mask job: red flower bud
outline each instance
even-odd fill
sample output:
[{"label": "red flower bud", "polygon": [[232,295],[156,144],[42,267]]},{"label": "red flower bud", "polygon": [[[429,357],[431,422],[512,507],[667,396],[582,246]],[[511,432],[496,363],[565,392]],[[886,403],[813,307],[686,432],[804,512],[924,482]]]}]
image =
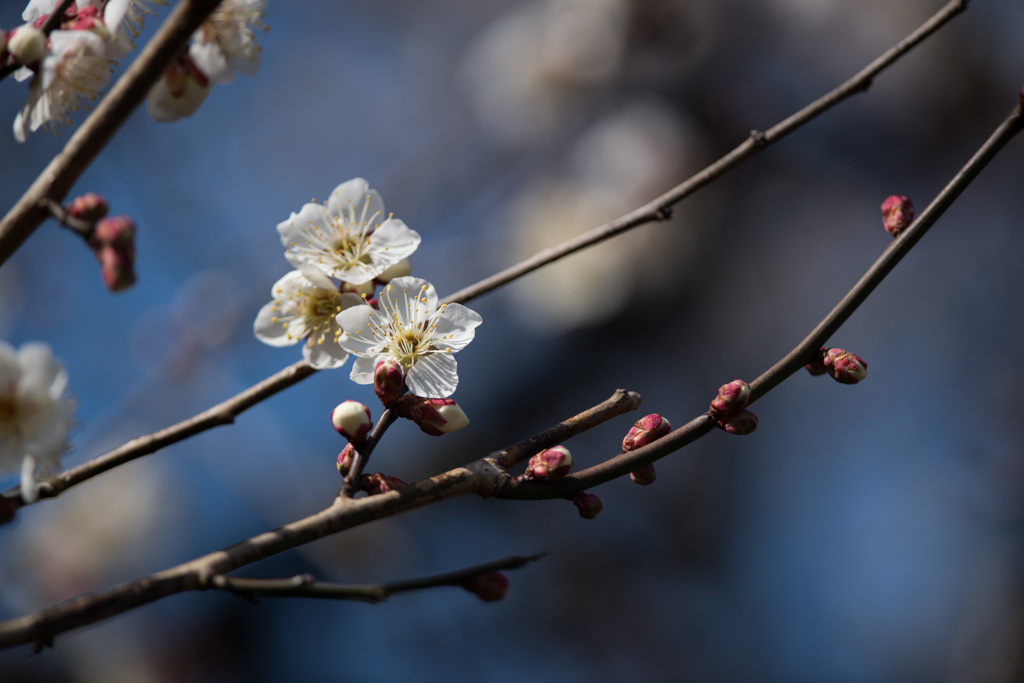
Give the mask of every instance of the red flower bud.
[{"label": "red flower bud", "polygon": [[721,386],[718,392],[718,396],[710,403],[711,416],[722,417],[734,415],[744,410],[751,398],[751,392],[748,384],[741,380],[736,380]]},{"label": "red flower bud", "polygon": [[525,479],[541,479],[564,476],[570,471],[572,464],[572,455],[566,447],[560,445],[545,450],[533,456],[528,463],[526,471],[523,475]]},{"label": "red flower bud", "polygon": [[845,384],[855,384],[866,378],[866,371],[867,365],[864,360],[852,353],[838,348],[828,349],[823,359],[823,362],[829,375],[838,382]]},{"label": "red flower bud", "polygon": [[369,408],[360,402],[352,400],[346,400],[333,409],[331,415],[332,424],[336,431],[352,443],[361,443],[369,432],[372,426],[372,421]]},{"label": "red flower bud", "polygon": [[913,222],[914,216],[914,208],[910,199],[905,196],[891,195],[884,200],[881,206],[884,227],[893,237],[897,237],[903,230]]},{"label": "red flower bud", "polygon": [[107,215],[109,208],[107,201],[101,196],[95,193],[88,193],[74,199],[66,208],[68,215],[75,218],[85,221],[97,221],[103,218]]},{"label": "red flower bud", "polygon": [[724,418],[716,423],[718,427],[731,434],[740,435],[746,435],[755,431],[758,425],[758,420],[755,414],[749,411],[744,410],[742,413]]},{"label": "red flower bud", "polygon": [[339,472],[343,477],[347,475],[351,469],[355,455],[355,450],[352,444],[348,443],[338,456],[336,465]]},{"label": "red flower bud", "polygon": [[583,492],[578,492],[571,501],[576,506],[581,517],[585,519],[594,519],[603,511],[603,505],[600,500],[596,495]]},{"label": "red flower bud", "polygon": [[400,398],[405,388],[404,381],[404,371],[400,363],[390,360],[377,362],[374,372],[374,391],[385,407],[389,407]]},{"label": "red flower bud", "polygon": [[462,588],[475,595],[485,602],[492,602],[501,600],[506,596],[509,586],[509,580],[502,572],[495,570],[473,576],[465,580],[460,584]]},{"label": "red flower bud", "polygon": [[668,420],[657,414],[650,414],[635,422],[624,439],[622,445],[622,452],[627,452],[648,444],[668,434],[671,430],[671,426]]},{"label": "red flower bud", "polygon": [[99,220],[96,225],[92,237],[93,241],[100,247],[109,245],[121,248],[131,248],[134,252],[135,225],[130,217],[120,215]]},{"label": "red flower bud", "polygon": [[647,486],[653,483],[656,479],[656,472],[653,463],[649,463],[630,473],[630,479],[641,486]]},{"label": "red flower bud", "polygon": [[823,346],[815,353],[815,360],[805,365],[805,368],[811,375],[816,376],[827,373],[827,369],[824,364],[823,360],[826,350]]},{"label": "red flower bud", "polygon": [[399,478],[378,473],[374,474],[363,474],[360,481],[361,489],[369,495],[374,495],[400,489],[409,485]]},{"label": "red flower bud", "polygon": [[135,282],[134,263],[134,249],[127,249],[106,245],[97,249],[96,254],[101,266],[101,276],[106,287],[112,291],[121,291],[128,288]]},{"label": "red flower bud", "polygon": [[469,421],[465,413],[452,398],[424,398],[410,393],[390,405],[396,414],[413,421],[426,433],[433,436],[438,436],[454,432],[468,425]]}]

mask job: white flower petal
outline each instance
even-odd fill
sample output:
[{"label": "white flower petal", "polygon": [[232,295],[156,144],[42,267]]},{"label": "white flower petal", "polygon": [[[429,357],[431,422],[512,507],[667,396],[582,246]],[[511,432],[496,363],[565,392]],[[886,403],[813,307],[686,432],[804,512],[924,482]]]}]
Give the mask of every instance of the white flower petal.
[{"label": "white flower petal", "polygon": [[312,343],[308,342],[304,343],[302,351],[304,359],[313,367],[321,370],[326,369],[331,369],[343,366],[348,358],[348,353],[332,341],[326,340],[322,343]]},{"label": "white flower petal", "polygon": [[336,317],[336,321],[345,332],[340,338],[338,343],[349,353],[364,354],[368,352],[378,344],[371,331],[378,313],[375,309],[368,306],[353,306],[342,311]]},{"label": "white flower petal", "polygon": [[374,371],[376,367],[376,358],[369,356],[357,356],[354,361],[350,374],[350,379],[359,384],[373,384],[374,380]]},{"label": "white flower petal", "polygon": [[339,185],[332,192],[327,202],[327,211],[332,214],[350,217],[353,222],[366,218],[377,217],[378,224],[386,216],[382,199],[377,191],[370,188],[368,182],[362,178],[355,178]]},{"label": "white flower petal", "polygon": [[457,369],[457,364],[454,358],[448,354],[432,354],[421,359],[408,370],[406,377],[406,383],[412,393],[427,398],[441,398],[449,396],[454,392],[458,384]]},{"label": "white flower petal", "polygon": [[475,328],[482,323],[482,317],[476,312],[460,304],[448,304],[436,324],[436,344],[440,349],[449,348],[453,351],[461,350],[475,338]]},{"label": "white flower petal", "polygon": [[389,218],[382,223],[370,236],[369,240],[379,262],[386,262],[389,266],[398,262],[414,253],[421,242],[421,236],[415,231],[407,227],[403,221],[396,219]]},{"label": "white flower petal", "polygon": [[288,334],[288,329],[296,318],[294,314],[281,313],[273,300],[261,308],[254,323],[254,334],[261,342],[273,346],[289,346],[298,343],[299,339]]}]

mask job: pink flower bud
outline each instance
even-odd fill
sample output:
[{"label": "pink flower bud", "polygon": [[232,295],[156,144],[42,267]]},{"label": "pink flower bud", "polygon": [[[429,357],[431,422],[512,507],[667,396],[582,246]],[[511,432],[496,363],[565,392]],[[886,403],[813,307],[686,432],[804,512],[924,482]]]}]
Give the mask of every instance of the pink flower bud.
[{"label": "pink flower bud", "polygon": [[399,362],[389,360],[377,362],[374,372],[374,391],[385,407],[390,407],[402,394],[404,390],[404,370]]},{"label": "pink flower bud", "polygon": [[465,413],[452,398],[425,398],[411,394],[407,394],[391,404],[391,408],[399,416],[413,421],[426,433],[433,436],[439,436],[457,431],[468,425],[469,421]]},{"label": "pink flower bud", "polygon": [[636,421],[625,437],[622,444],[622,452],[627,452],[646,445],[668,434],[672,429],[668,420],[657,414],[650,414]]},{"label": "pink flower bud", "polygon": [[585,519],[594,519],[603,511],[603,505],[600,500],[596,495],[583,492],[578,492],[571,501],[577,508],[581,517]]},{"label": "pink flower bud", "polygon": [[460,586],[485,602],[492,602],[501,600],[506,596],[509,586],[509,580],[502,572],[495,570],[476,575],[463,581]]},{"label": "pink flower bud", "polygon": [[532,457],[528,463],[524,478],[529,479],[541,479],[564,476],[570,471],[572,464],[572,456],[568,449],[562,445],[558,445],[540,452]]},{"label": "pink flower bud", "polygon": [[93,222],[102,219],[107,215],[109,208],[107,201],[101,196],[95,193],[87,193],[76,198],[66,208],[68,215],[81,220]]},{"label": "pink flower bud", "polygon": [[1024,88],[1023,86],[1019,94],[1019,106],[1024,109]]},{"label": "pink flower bud", "polygon": [[746,435],[755,431],[758,425],[758,420],[755,414],[749,411],[744,410],[742,413],[721,419],[716,422],[717,426],[728,433],[738,435]]},{"label": "pink flower bud", "polygon": [[338,456],[336,465],[339,472],[343,477],[347,475],[351,469],[355,455],[355,450],[352,444],[348,443]]},{"label": "pink flower bud", "polygon": [[369,408],[360,402],[352,400],[346,400],[333,409],[331,415],[332,424],[336,431],[352,443],[361,443],[369,432],[372,426],[372,421]]},{"label": "pink flower bud", "polygon": [[745,382],[738,379],[719,387],[718,396],[710,403],[710,411],[713,416],[727,416],[736,414],[742,411],[750,401],[751,395],[750,386]]},{"label": "pink flower bud", "polygon": [[638,469],[630,473],[630,479],[641,486],[647,486],[653,483],[656,479],[656,472],[653,463],[649,463],[642,466]]},{"label": "pink flower bud", "polygon": [[7,42],[7,51],[18,61],[24,65],[30,65],[39,62],[47,53],[47,39],[44,33],[38,28],[31,26],[25,25],[10,31]]},{"label": "pink flower bud", "polygon": [[914,216],[914,208],[910,199],[905,196],[891,195],[884,200],[881,206],[884,227],[893,237],[897,237],[903,230],[913,222]]},{"label": "pink flower bud", "polygon": [[97,249],[96,254],[101,266],[101,277],[106,287],[112,291],[121,291],[128,288],[135,282],[134,263],[134,249],[127,249],[106,245]]},{"label": "pink flower bud", "polygon": [[836,348],[832,348],[827,351],[824,357],[823,362],[829,375],[838,382],[845,384],[855,384],[866,378],[866,371],[867,365],[865,361],[851,352]]},{"label": "pink flower bud", "polygon": [[815,353],[815,360],[805,365],[805,369],[813,376],[818,376],[826,373],[827,369],[824,364],[823,360],[826,350],[823,346]]},{"label": "pink flower bud", "polygon": [[399,478],[378,473],[374,474],[363,474],[360,481],[361,489],[369,495],[374,495],[396,490],[398,490],[409,485]]},{"label": "pink flower bud", "polygon": [[130,248],[134,251],[134,242],[136,230],[135,225],[131,218],[121,215],[101,219],[97,222],[91,239],[99,246],[112,246],[120,248]]}]

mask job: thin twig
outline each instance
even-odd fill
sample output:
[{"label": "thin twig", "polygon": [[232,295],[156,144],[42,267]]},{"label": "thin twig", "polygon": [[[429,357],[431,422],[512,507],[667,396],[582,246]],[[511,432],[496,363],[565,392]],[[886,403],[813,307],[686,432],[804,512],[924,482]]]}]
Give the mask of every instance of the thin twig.
[{"label": "thin twig", "polygon": [[[852,78],[813,103],[762,133],[755,133],[737,148],[702,171],[650,203],[605,225],[542,252],[519,264],[446,297],[444,303],[469,301],[530,272],[578,250],[653,220],[666,220],[671,214],[671,206],[741,162],[768,144],[781,138],[856,92],[867,88],[874,76],[966,8],[967,0],[952,0],[917,29]],[[250,389],[196,417],[146,437],[140,437],[107,454],[55,478],[42,482],[39,499],[52,497],[66,489],[114,466],[144,455],[199,432],[227,422],[206,422],[199,429],[190,429],[193,420],[232,403],[249,393]],[[265,389],[261,398],[267,398],[317,371],[301,361],[255,385]],[[20,490],[16,486],[3,494],[7,499],[21,505]],[[301,365],[305,374],[293,381],[284,378]],[[109,467],[92,467],[95,461],[110,462],[115,456],[118,460]],[[3,258],[3,227],[6,222],[0,224],[0,264]],[[160,445],[152,449],[147,446],[157,436]],[[67,485],[57,485],[52,482],[71,478]],[[279,387],[274,384],[277,377],[281,383]]]},{"label": "thin twig", "polygon": [[[811,361],[814,352],[824,344],[854,312],[992,159],[1024,126],[1023,106],[1019,103],[995,130],[965,165],[938,194],[910,226],[896,238],[841,300],[796,347],[751,383],[751,404]],[[498,495],[503,498],[520,499],[568,498],[574,493],[619,478],[643,465],[660,459],[714,430],[715,426],[709,415],[704,414],[647,446],[615,456],[598,465],[552,481],[528,481],[510,480]]]},{"label": "thin twig", "polygon": [[355,455],[349,471],[344,480],[340,495],[352,498],[359,490],[360,478],[374,449],[387,429],[395,422],[397,416],[392,410],[388,409],[381,416],[366,440],[355,449]]},{"label": "thin twig", "polygon": [[[486,496],[497,492],[511,476],[496,464],[496,458],[516,447],[511,447],[495,454],[394,491],[358,498],[338,496],[330,507],[305,518],[177,566],[102,592],[80,596],[60,604],[0,623],[0,648],[29,643],[50,644],[56,635],[105,619],[174,594],[186,591],[208,589],[213,576],[225,574],[257,561],[338,532],[447,499],[473,493]],[[560,438],[566,439],[635,407],[636,393],[620,390],[596,407],[600,415],[596,415],[593,408],[561,423]]]},{"label": "thin twig", "polygon": [[745,141],[714,163],[647,204],[627,214],[554,247],[542,251],[530,258],[454,293],[444,299],[441,303],[464,302],[480,296],[517,279],[543,266],[631,229],[648,223],[667,220],[674,205],[752,156],[852,95],[867,89],[876,75],[968,7],[967,0],[951,0],[926,22],[850,79],[809,105],[763,132],[753,131]]},{"label": "thin twig", "polygon": [[[135,438],[121,446],[84,464],[39,482],[39,499],[51,498],[84,481],[120,465],[217,426],[231,424],[238,415],[270,396],[290,387],[317,371],[304,361],[299,361],[229,399],[190,418],[152,434]],[[3,493],[3,497],[15,505],[22,506],[20,486],[15,486]]]},{"label": "thin twig", "polygon": [[300,575],[283,579],[261,579],[232,577],[217,575],[210,580],[210,587],[232,592],[251,600],[262,597],[282,597],[351,600],[377,604],[394,594],[445,586],[459,586],[468,580],[489,572],[505,570],[516,570],[543,557],[548,553],[540,553],[529,556],[511,556],[450,572],[413,579],[383,583],[361,584],[341,584],[318,581],[311,575]]},{"label": "thin twig", "polygon": [[64,148],[48,165],[0,223],[0,265],[6,262],[49,214],[40,204],[40,200],[47,198],[61,202],[73,185],[135,108],[144,100],[150,88],[166,70],[181,48],[206,17],[218,4],[220,0],[182,0],[153,38],[90,115],[70,138]]}]

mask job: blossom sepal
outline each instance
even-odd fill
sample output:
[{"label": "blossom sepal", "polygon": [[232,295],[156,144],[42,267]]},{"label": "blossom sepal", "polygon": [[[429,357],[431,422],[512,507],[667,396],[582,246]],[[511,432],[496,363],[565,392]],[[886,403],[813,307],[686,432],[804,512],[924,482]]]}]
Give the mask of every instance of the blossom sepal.
[{"label": "blossom sepal", "polygon": [[668,420],[659,414],[650,414],[636,421],[623,440],[622,445],[622,452],[624,453],[646,445],[668,434],[672,428]]},{"label": "blossom sepal", "polygon": [[573,460],[570,451],[561,444],[544,450],[529,459],[523,479],[539,479],[555,478],[567,475],[571,468]]},{"label": "blossom sepal", "polygon": [[827,373],[827,369],[823,361],[826,351],[825,347],[820,347],[818,351],[815,354],[814,360],[804,366],[805,369],[813,376],[819,376]]},{"label": "blossom sepal", "polygon": [[370,410],[366,405],[354,400],[346,400],[335,407],[331,413],[331,419],[334,429],[351,443],[359,444],[364,441],[372,426],[372,422]]},{"label": "blossom sepal", "polygon": [[97,221],[106,217],[109,210],[109,205],[106,199],[100,195],[91,192],[75,198],[66,208],[68,215],[72,217],[80,220],[92,222]]}]

